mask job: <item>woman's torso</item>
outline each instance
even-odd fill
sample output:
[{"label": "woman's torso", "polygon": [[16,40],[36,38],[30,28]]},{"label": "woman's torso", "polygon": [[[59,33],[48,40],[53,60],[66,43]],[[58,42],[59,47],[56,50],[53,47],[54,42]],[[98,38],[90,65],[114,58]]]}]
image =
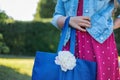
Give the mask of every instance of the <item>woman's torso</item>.
[{"label": "woman's torso", "polygon": [[[83,3],[83,16],[89,16],[91,19],[91,28],[87,28],[88,33],[97,41],[101,43],[102,43],[112,34],[113,30],[113,25],[112,12],[114,8],[114,3],[110,3],[110,0],[84,0]],[[60,7],[58,7],[56,8],[56,12],[57,14],[57,10],[66,14],[63,16],[77,16],[78,1],[80,0],[61,0],[62,4],[63,7],[64,5],[64,10],[62,10],[58,9]],[[65,43],[69,40],[70,34],[70,29],[68,29],[68,32],[66,38]]]}]

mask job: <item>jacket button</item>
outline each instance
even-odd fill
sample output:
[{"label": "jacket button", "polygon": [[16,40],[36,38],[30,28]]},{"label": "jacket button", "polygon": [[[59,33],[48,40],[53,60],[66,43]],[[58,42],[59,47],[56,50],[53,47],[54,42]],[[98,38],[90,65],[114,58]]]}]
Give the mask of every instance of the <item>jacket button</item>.
[{"label": "jacket button", "polygon": [[100,37],[101,40],[103,40],[103,37]]},{"label": "jacket button", "polygon": [[90,12],[88,11],[90,10],[85,10],[86,13]]}]

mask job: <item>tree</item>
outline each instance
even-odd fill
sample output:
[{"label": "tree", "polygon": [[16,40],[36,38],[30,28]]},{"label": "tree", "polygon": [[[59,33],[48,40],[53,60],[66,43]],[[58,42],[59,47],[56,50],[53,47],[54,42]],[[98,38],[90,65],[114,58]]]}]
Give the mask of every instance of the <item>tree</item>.
[{"label": "tree", "polygon": [[34,16],[34,20],[37,21],[39,21],[41,17],[42,18],[51,18],[53,14],[56,2],[56,0],[40,0],[38,3],[36,13]]},{"label": "tree", "polygon": [[[2,33],[0,33],[0,55],[2,52],[2,54],[7,53],[11,52],[10,51],[9,47],[7,46],[4,40]],[[3,11],[0,10],[0,23],[2,23],[7,22],[5,21],[9,19],[9,18],[7,14]],[[2,26],[1,24],[0,26]]]},{"label": "tree", "polygon": [[3,36],[0,32],[0,55],[1,53],[4,54],[11,52],[10,51],[9,47],[5,44],[3,37]]},{"label": "tree", "polygon": [[5,22],[5,20],[9,18],[8,16],[5,12],[0,10],[0,22]]}]

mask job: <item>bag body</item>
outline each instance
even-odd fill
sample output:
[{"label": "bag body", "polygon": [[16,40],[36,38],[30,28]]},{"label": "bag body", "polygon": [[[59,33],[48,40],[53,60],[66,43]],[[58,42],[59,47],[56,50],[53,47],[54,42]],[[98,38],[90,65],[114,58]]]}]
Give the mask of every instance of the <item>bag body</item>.
[{"label": "bag body", "polygon": [[[96,62],[86,61],[87,60],[76,59],[76,66],[71,70],[65,71],[67,72],[62,71],[60,66],[55,63],[55,59],[57,55],[58,57],[58,53],[54,53],[44,52],[37,51],[36,54],[33,68],[32,75],[32,80],[96,80]],[[70,17],[68,17],[65,22],[62,32],[62,33],[59,44],[58,49],[58,51],[56,52],[62,51],[63,45],[64,45],[65,35],[67,31],[69,24]],[[71,51],[74,55],[75,51],[75,30],[73,30],[71,31],[70,46],[70,53]]]},{"label": "bag body", "polygon": [[59,71],[60,67],[57,65],[56,65],[54,61],[56,56],[58,55],[54,53],[41,52],[37,51],[39,52],[36,52],[36,55],[34,64],[32,76],[32,80],[58,80],[59,75]]},{"label": "bag body", "polygon": [[96,63],[94,62],[87,61],[85,60],[77,59],[77,60],[76,64],[77,63],[76,67],[72,70],[65,72],[60,70],[59,73],[60,71],[59,80],[96,80]]}]

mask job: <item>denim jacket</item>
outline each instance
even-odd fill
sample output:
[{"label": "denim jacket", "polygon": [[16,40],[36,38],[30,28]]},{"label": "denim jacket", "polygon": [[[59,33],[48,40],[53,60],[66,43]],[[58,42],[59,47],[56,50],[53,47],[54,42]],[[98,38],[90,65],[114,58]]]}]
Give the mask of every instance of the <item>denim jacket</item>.
[{"label": "denim jacket", "polygon": [[[109,1],[111,0],[84,0],[83,7],[83,16],[87,16],[91,18],[91,27],[86,29],[89,34],[97,41],[100,43],[102,43],[110,36],[113,31],[113,25],[112,12],[114,8],[114,3],[112,2]],[[77,14],[77,9],[79,0],[58,0],[55,8],[55,12],[52,20],[52,24],[57,27],[58,27],[57,23],[57,19],[61,16],[76,16]],[[67,31],[66,38],[64,44],[64,46],[69,39],[70,37],[70,32],[71,28],[70,27]]]}]

